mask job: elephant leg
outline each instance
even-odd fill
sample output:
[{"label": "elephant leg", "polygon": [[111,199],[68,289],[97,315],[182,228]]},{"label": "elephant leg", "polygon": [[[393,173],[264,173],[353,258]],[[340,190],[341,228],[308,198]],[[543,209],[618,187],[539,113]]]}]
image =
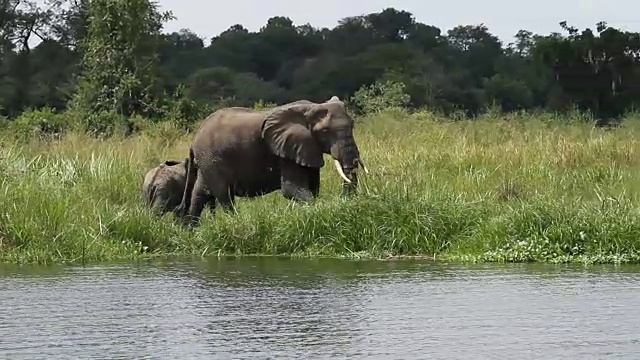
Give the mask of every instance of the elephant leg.
[{"label": "elephant leg", "polygon": [[202,180],[202,176],[199,175],[194,185],[192,193],[190,206],[188,210],[187,219],[189,224],[193,225],[200,221],[199,219],[208,199],[209,195],[207,192],[204,182]]},{"label": "elephant leg", "polygon": [[312,191],[310,188],[310,181],[309,170],[316,170],[300,166],[292,161],[285,159],[281,159],[281,190],[284,197],[288,199],[300,202],[307,203],[313,200],[314,196]]},{"label": "elephant leg", "polygon": [[207,203],[208,207],[212,213],[215,211],[216,205],[216,199],[214,196],[210,195],[208,195],[208,198]]},{"label": "elephant leg", "polygon": [[319,194],[320,186],[320,169],[314,168],[308,168],[308,177],[309,187],[314,198],[317,198]]},{"label": "elephant leg", "polygon": [[234,189],[231,187],[226,187],[223,191],[221,188],[221,194],[218,198],[221,207],[227,212],[231,212],[231,213],[235,212],[235,196]]},{"label": "elephant leg", "polygon": [[211,190],[212,195],[218,202],[224,211],[229,212],[235,212],[235,195],[233,192],[233,188],[227,184],[225,180],[218,176],[210,180],[207,184]]}]

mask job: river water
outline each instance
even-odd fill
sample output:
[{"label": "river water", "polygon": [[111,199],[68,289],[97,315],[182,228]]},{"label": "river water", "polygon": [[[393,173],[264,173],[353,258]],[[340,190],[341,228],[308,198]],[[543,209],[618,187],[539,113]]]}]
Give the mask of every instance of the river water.
[{"label": "river water", "polygon": [[382,261],[298,260],[275,258],[245,258],[241,259],[179,260],[113,264],[81,267],[26,267],[0,266],[0,359],[106,358],[137,359],[287,358],[308,359],[337,358],[422,359],[514,358],[521,359],[594,358],[640,358],[640,267],[587,267],[521,264],[503,265],[465,265],[426,261]]}]

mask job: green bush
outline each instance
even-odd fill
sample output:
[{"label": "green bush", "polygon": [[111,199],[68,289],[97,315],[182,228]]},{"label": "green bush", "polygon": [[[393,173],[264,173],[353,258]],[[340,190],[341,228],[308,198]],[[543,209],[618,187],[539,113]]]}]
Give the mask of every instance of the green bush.
[{"label": "green bush", "polygon": [[405,91],[405,87],[404,83],[390,80],[384,81],[379,80],[368,86],[364,86],[357,90],[351,98],[351,102],[361,110],[365,114],[370,114],[379,112],[393,108],[405,108],[409,103],[410,97]]}]

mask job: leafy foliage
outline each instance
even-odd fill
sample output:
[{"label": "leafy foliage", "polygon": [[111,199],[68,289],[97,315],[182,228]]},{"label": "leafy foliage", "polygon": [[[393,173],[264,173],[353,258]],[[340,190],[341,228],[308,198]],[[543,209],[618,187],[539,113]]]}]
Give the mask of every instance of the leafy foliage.
[{"label": "leafy foliage", "polygon": [[390,108],[399,107],[405,107],[411,98],[406,94],[404,83],[400,82],[387,81],[383,82],[379,81],[367,87],[363,87],[356,91],[352,99],[352,100],[364,113],[376,113]]},{"label": "leafy foliage", "polygon": [[78,88],[75,105],[89,113],[112,111],[125,115],[136,113],[152,115],[157,107],[159,91],[157,84],[157,46],[163,22],[172,18],[170,13],[158,13],[156,5],[147,0],[92,0],[88,7],[89,17],[87,35],[83,44],[83,69]]}]

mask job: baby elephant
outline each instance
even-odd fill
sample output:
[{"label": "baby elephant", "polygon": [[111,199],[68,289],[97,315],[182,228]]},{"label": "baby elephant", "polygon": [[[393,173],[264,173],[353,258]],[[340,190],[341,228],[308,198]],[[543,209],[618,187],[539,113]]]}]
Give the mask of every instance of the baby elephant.
[{"label": "baby elephant", "polygon": [[[153,211],[160,215],[170,212],[176,213],[181,202],[186,181],[186,171],[189,159],[187,158],[182,161],[170,160],[166,160],[158,166],[148,171],[145,176],[142,188],[142,193],[146,204],[151,207]],[[207,201],[210,207],[216,206],[212,198]]]}]

